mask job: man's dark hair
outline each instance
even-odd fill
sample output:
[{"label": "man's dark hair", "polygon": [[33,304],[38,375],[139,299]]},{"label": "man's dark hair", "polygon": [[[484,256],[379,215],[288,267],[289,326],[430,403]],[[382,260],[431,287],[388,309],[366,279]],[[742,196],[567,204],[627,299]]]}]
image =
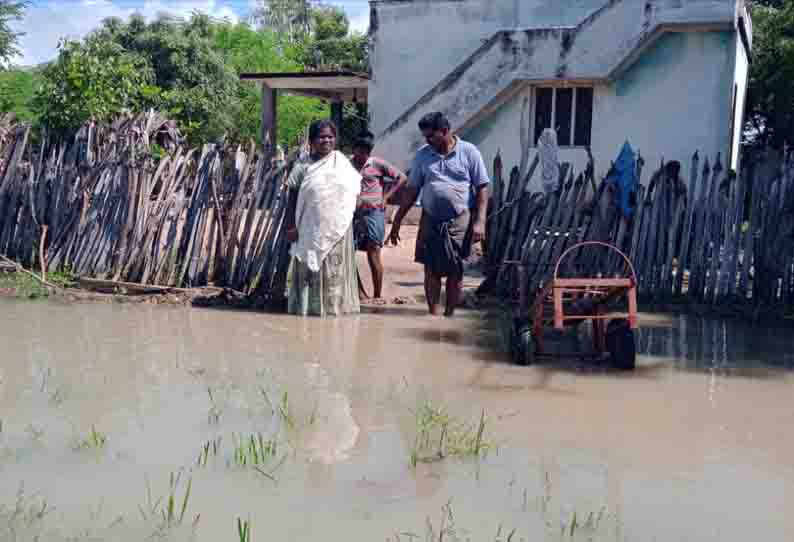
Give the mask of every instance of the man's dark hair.
[{"label": "man's dark hair", "polygon": [[354,138],[352,146],[354,148],[361,148],[366,149],[367,152],[371,152],[374,147],[374,136],[370,131],[365,131],[360,133]]},{"label": "man's dark hair", "polygon": [[428,130],[437,131],[445,129],[450,129],[450,123],[446,116],[440,112],[433,112],[425,115],[421,118],[418,124],[420,130],[423,131]]},{"label": "man's dark hair", "polygon": [[337,129],[335,124],[331,121],[327,119],[320,119],[312,122],[309,127],[309,142],[314,141],[318,138],[321,131],[325,128],[330,128],[335,137],[337,137]]}]

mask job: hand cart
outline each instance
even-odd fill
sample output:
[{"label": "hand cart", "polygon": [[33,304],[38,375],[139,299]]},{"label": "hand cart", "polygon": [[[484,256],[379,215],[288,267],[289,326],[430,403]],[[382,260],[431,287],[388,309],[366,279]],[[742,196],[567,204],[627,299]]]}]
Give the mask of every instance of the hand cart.
[{"label": "hand cart", "polygon": [[[530,365],[537,356],[551,356],[545,350],[544,331],[548,328],[559,330],[578,325],[587,320],[592,321],[593,353],[589,356],[601,360],[607,357],[610,366],[626,370],[635,369],[636,351],[634,331],[637,327],[637,281],[633,267],[628,257],[612,244],[595,241],[586,241],[568,248],[557,261],[553,275],[537,293],[532,306],[528,309],[527,282],[525,278],[525,266],[519,266],[519,307],[513,318],[510,340],[512,357],[516,364]],[[560,278],[560,272],[563,263],[571,254],[584,247],[616,252],[625,263],[625,277],[606,277]],[[611,312],[608,307],[624,298],[626,302],[628,312]],[[583,353],[553,354],[558,357],[563,356],[583,357]]]}]

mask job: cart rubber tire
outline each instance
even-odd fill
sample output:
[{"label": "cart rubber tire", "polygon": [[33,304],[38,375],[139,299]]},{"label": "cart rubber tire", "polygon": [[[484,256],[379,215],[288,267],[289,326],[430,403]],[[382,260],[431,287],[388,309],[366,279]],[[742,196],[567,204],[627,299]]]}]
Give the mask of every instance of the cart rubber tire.
[{"label": "cart rubber tire", "polygon": [[622,370],[634,370],[636,367],[636,346],[634,333],[626,319],[615,319],[610,321],[607,327],[606,342],[607,350],[610,356],[610,363],[612,367]]},{"label": "cart rubber tire", "polygon": [[511,328],[510,344],[512,360],[516,365],[525,366],[531,365],[534,361],[535,347],[531,324],[525,320],[521,319],[514,319]]}]

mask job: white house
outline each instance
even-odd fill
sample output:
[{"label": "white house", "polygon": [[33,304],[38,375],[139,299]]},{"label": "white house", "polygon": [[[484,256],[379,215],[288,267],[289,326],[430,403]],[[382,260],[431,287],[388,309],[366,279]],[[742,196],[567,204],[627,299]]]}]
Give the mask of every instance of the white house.
[{"label": "white house", "polygon": [[378,135],[377,153],[406,168],[422,141],[416,122],[429,111],[446,112],[457,134],[479,146],[488,165],[500,149],[506,169],[520,162],[520,113],[526,101],[529,134],[534,143],[544,128],[557,128],[560,160],[572,162],[577,172],[583,170],[587,159],[585,148],[590,145],[596,162],[597,175],[602,177],[626,140],[642,153],[649,167],[656,167],[662,159],[681,161],[685,170],[695,149],[712,159],[720,152],[724,165],[737,168],[752,39],[751,23],[743,0],[372,0],[370,20],[372,77],[368,87],[372,131]]}]

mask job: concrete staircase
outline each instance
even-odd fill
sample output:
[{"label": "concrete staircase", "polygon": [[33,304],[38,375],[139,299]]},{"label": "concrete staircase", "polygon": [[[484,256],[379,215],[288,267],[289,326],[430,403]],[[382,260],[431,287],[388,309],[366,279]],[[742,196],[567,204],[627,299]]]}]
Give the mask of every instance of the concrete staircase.
[{"label": "concrete staircase", "polygon": [[739,6],[734,0],[659,0],[653,1],[609,0],[575,26],[500,31],[495,34],[379,134],[375,152],[403,168],[407,168],[416,150],[424,143],[417,127],[420,117],[430,111],[441,111],[447,115],[454,131],[463,131],[474,125],[516,94],[526,84],[548,84],[563,81],[591,84],[607,84],[631,66],[649,46],[665,33],[704,28],[729,30],[735,27]]}]

